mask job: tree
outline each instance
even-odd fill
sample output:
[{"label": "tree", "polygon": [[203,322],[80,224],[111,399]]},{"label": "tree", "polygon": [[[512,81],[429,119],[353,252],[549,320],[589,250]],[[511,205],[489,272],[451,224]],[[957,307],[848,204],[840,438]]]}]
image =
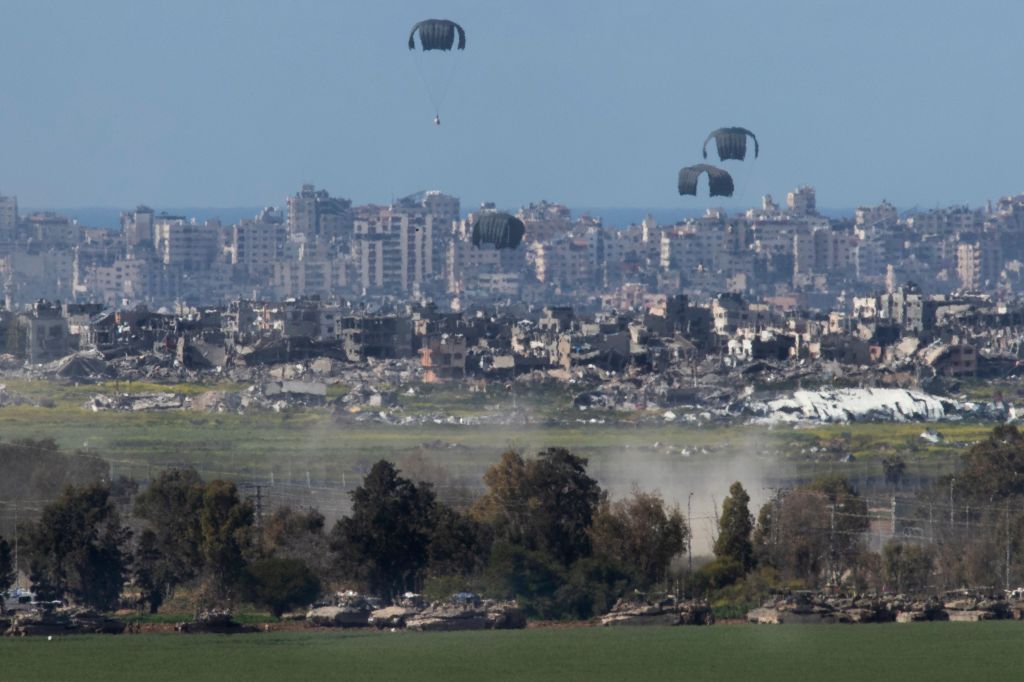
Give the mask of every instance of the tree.
[{"label": "tree", "polygon": [[605,596],[618,592],[627,577],[625,570],[603,557],[591,560],[593,551],[592,530],[594,519],[607,498],[598,483],[586,474],[587,461],[562,448],[547,448],[532,459],[525,459],[517,452],[509,451],[483,476],[488,491],[476,501],[471,512],[474,518],[490,530],[493,540],[485,580],[494,593],[518,598],[529,613],[549,618],[576,617],[588,613],[606,601]]},{"label": "tree", "polygon": [[551,617],[562,618],[568,616],[578,619],[587,619],[596,617],[607,613],[626,590],[632,577],[620,565],[599,557],[582,558],[575,562],[561,581],[561,585],[555,591]]},{"label": "tree", "polygon": [[393,464],[382,459],[374,465],[360,486],[352,492],[353,509],[351,515],[340,519],[332,530],[330,540],[345,573],[364,581],[369,590],[392,599],[402,592],[416,588],[429,559],[429,550],[435,501],[429,486],[418,486],[408,479],[401,477]]},{"label": "tree", "polygon": [[730,560],[742,567],[743,572],[749,571],[754,566],[754,555],[752,542],[753,518],[749,510],[750,497],[739,482],[733,482],[728,495],[723,502],[722,514],[719,520],[719,533],[714,545],[714,553],[717,559]]},{"label": "tree", "polygon": [[817,479],[806,487],[806,492],[812,495],[821,495],[822,513],[817,522],[822,529],[821,537],[827,541],[827,565],[831,572],[829,579],[833,584],[838,583],[840,577],[845,570],[855,565],[859,556],[864,550],[863,534],[869,527],[867,504],[852,487],[846,479],[838,476],[825,476]]},{"label": "tree", "polygon": [[545,552],[567,568],[577,559],[591,555],[590,528],[593,518],[605,496],[598,483],[586,474],[587,460],[573,455],[565,448],[548,448],[538,454],[537,459],[525,460],[516,452],[506,452],[499,463],[490,469],[483,478],[488,490],[474,505],[475,517],[493,528],[496,539],[522,546],[528,550]]},{"label": "tree", "polygon": [[154,531],[150,529],[144,529],[140,535],[134,554],[133,576],[135,584],[140,592],[139,606],[147,605],[150,613],[156,613],[169,595],[170,590],[175,581],[167,575],[170,564],[159,547],[159,541]]},{"label": "tree", "polygon": [[1024,495],[1024,436],[1015,425],[1000,425],[995,427],[987,439],[974,445],[963,457],[965,467],[956,477],[955,483],[957,494],[989,503],[1012,497]]},{"label": "tree", "polygon": [[252,503],[240,501],[234,483],[217,480],[207,485],[203,493],[199,516],[201,535],[200,549],[214,599],[230,599],[245,566],[245,553],[251,542],[250,532],[253,519]]},{"label": "tree", "polygon": [[510,450],[503,453],[498,463],[489,468],[485,473],[483,479],[487,492],[476,500],[472,510],[474,517],[492,529],[496,538],[508,543],[518,545],[525,545],[530,531],[530,522],[529,486],[526,462],[518,452]]},{"label": "tree", "polygon": [[533,498],[538,505],[533,517],[537,535],[543,549],[567,566],[577,559],[591,555],[591,545],[589,531],[594,515],[605,496],[596,480],[586,474],[587,460],[573,455],[566,448],[548,448],[540,453],[528,468],[531,473],[530,480]]},{"label": "tree", "polygon": [[135,500],[133,515],[147,522],[148,528],[139,538],[136,579],[146,581],[147,587],[146,601],[153,610],[175,591],[176,587],[195,578],[203,568],[202,529],[198,510],[203,506],[204,485],[197,472],[191,469],[170,469],[162,472]]},{"label": "tree", "polygon": [[16,570],[10,545],[3,537],[0,537],[0,614],[4,614],[4,602],[3,595],[15,584],[16,578]]},{"label": "tree", "polygon": [[253,603],[266,606],[274,617],[278,617],[291,608],[313,602],[319,594],[321,589],[320,581],[305,563],[298,559],[264,558],[251,563],[243,572],[241,584],[245,598]]},{"label": "tree", "polygon": [[263,523],[260,548],[262,557],[302,559],[307,565],[322,580],[329,578],[333,569],[330,553],[328,539],[324,531],[325,523],[324,517],[318,510],[310,510],[305,512],[287,507],[282,507],[275,510]]},{"label": "tree", "polygon": [[718,557],[702,566],[688,577],[688,592],[694,595],[707,596],[710,592],[720,590],[736,583],[744,577],[745,570],[742,564],[727,556]]},{"label": "tree", "polygon": [[645,589],[663,579],[672,559],[682,553],[685,548],[689,530],[678,508],[667,508],[661,496],[656,493],[647,493],[635,489],[629,498],[603,503],[594,518],[590,533],[595,556],[628,571],[637,587]]},{"label": "tree", "polygon": [[494,543],[485,575],[485,583],[488,594],[501,598],[516,599],[529,615],[552,619],[559,618],[564,615],[555,603],[554,594],[565,582],[564,568],[551,557],[542,552],[533,550],[499,539]]},{"label": "tree", "polygon": [[82,488],[68,487],[58,499],[45,507],[39,520],[29,528],[25,544],[29,562],[31,580],[37,593],[50,598],[70,597],[74,601],[101,610],[113,609],[117,604],[131,557],[125,548],[131,534],[128,528],[122,526],[116,507],[111,501],[108,487],[96,484]]},{"label": "tree", "polygon": [[761,508],[757,530],[754,534],[757,556],[778,570],[784,579],[801,581],[809,587],[816,586],[823,577],[834,582],[848,568],[854,566],[863,550],[862,533],[868,529],[867,505],[844,479],[837,477],[818,478],[809,485],[784,493]]},{"label": "tree", "polygon": [[285,506],[277,509],[264,522],[262,532],[263,551],[269,555],[282,554],[289,552],[307,553],[308,549],[305,545],[313,539],[323,535],[325,520],[324,516],[317,510],[311,510],[304,512]]},{"label": "tree", "polygon": [[458,511],[444,504],[435,503],[429,545],[429,559],[428,572],[432,577],[449,576],[469,576],[479,573],[485,565],[488,557],[489,542],[488,529],[467,514]]},{"label": "tree", "polygon": [[886,587],[897,592],[922,593],[929,590],[933,565],[934,553],[931,547],[889,541],[883,549],[882,572]]}]

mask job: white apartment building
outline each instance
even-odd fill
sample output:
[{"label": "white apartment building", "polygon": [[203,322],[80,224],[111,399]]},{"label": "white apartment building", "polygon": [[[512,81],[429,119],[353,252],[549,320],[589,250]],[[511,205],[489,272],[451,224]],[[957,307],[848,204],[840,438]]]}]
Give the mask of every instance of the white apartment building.
[{"label": "white apartment building", "polygon": [[154,219],[154,245],[157,253],[164,265],[180,266],[187,270],[201,269],[209,266],[217,259],[220,223],[208,223],[201,225],[178,216],[159,215]]},{"label": "white apartment building", "polygon": [[255,219],[246,219],[232,226],[228,249],[231,264],[242,267],[251,276],[258,276],[272,272],[275,264],[282,257],[287,236],[287,230],[283,214],[273,207],[263,209]]}]

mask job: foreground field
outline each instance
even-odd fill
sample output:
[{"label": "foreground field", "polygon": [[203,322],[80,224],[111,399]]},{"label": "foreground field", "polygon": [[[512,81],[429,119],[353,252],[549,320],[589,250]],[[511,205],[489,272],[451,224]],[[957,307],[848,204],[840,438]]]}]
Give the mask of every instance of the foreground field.
[{"label": "foreground field", "polygon": [[233,636],[140,635],[115,637],[85,636],[63,638],[50,642],[43,639],[0,640],[0,678],[6,682],[151,680],[156,681],[353,679],[358,680],[553,680],[782,680],[972,680],[1017,679],[1024,664],[1024,650],[1019,645],[1024,626],[1014,622],[840,626],[719,626],[708,628],[590,628],[464,633],[275,633]]}]

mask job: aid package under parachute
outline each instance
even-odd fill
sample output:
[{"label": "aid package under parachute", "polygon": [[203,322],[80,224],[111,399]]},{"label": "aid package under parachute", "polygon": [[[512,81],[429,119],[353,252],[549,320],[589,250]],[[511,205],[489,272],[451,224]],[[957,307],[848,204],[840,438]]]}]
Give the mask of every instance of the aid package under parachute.
[{"label": "aid package under parachute", "polygon": [[456,42],[456,34],[458,38],[457,49],[464,50],[466,43],[465,31],[460,25],[452,21],[444,19],[429,19],[416,23],[410,32],[408,40],[408,47],[411,51],[415,48],[415,38],[418,32],[422,51],[439,50],[447,51],[452,49]]},{"label": "aid package under parachute", "polygon": [[679,171],[678,184],[679,195],[697,196],[698,182],[702,174],[707,174],[709,183],[709,195],[731,197],[734,190],[734,183],[730,174],[724,170],[708,164],[699,164],[692,166],[684,167]]},{"label": "aid package under parachute", "polygon": [[754,140],[754,159],[759,156],[759,146],[756,136],[748,129],[740,127],[724,127],[712,131],[705,140],[703,147],[703,159],[708,157],[707,145],[710,141],[714,140],[720,161],[731,160],[745,160],[747,153],[747,136]]},{"label": "aid package under parachute", "polygon": [[519,246],[525,233],[525,225],[521,220],[507,213],[486,213],[479,216],[473,225],[471,237],[473,245],[478,247],[482,244],[491,244],[498,249],[513,249]]}]

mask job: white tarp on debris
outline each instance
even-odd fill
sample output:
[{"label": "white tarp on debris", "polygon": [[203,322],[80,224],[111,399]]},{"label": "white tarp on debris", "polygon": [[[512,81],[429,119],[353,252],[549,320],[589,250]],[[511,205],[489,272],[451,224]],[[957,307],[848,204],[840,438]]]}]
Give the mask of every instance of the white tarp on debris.
[{"label": "white tarp on debris", "polygon": [[962,405],[954,401],[915,391],[893,388],[850,388],[818,391],[797,390],[789,397],[760,402],[754,401],[747,404],[750,410],[767,422],[793,422],[812,421],[834,423],[853,421],[888,421],[895,422],[918,421],[937,421],[973,411],[976,406],[969,404]]}]

